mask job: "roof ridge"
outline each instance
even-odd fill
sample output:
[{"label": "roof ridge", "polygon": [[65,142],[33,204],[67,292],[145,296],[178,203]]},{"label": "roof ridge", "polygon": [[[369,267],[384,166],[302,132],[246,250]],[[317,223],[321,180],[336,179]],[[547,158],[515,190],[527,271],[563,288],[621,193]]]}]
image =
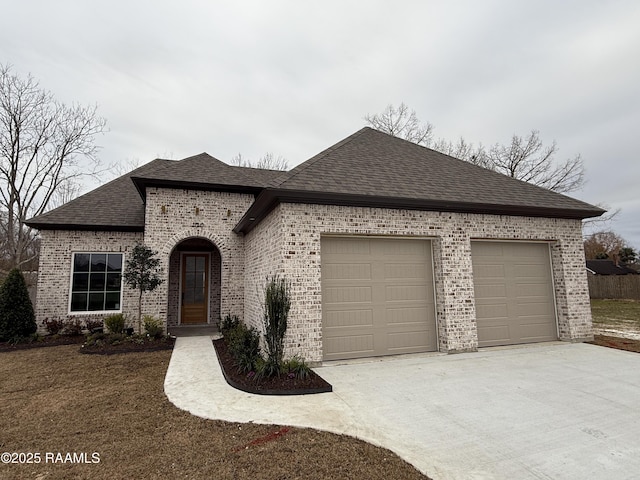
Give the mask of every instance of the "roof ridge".
[{"label": "roof ridge", "polygon": [[287,172],[288,175],[280,181],[274,183],[273,187],[279,187],[288,181],[299,175],[332,152],[340,148],[354,140],[368,130],[374,130],[366,126],[329,147]]}]

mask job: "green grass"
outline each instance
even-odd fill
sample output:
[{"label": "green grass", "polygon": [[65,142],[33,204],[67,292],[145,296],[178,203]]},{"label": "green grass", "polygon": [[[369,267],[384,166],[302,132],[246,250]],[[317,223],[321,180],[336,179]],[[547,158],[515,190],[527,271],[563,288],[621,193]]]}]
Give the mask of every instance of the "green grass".
[{"label": "green grass", "polygon": [[594,326],[603,327],[609,326],[614,327],[624,327],[625,329],[634,330],[640,333],[640,302],[631,300],[600,300],[594,299],[590,301]]}]

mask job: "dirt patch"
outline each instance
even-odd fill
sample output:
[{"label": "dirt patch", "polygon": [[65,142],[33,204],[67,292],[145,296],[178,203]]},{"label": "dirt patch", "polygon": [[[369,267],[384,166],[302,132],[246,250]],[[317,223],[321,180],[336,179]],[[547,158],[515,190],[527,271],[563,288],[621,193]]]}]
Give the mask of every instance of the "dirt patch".
[{"label": "dirt patch", "polygon": [[89,478],[100,480],[119,478],[163,479],[168,478],[264,479],[419,479],[426,478],[392,452],[353,438],[314,430],[270,425],[243,424],[201,419],[178,409],[169,402],[163,392],[163,382],[171,355],[170,350],[108,355],[80,355],[77,344],[57,347],[10,351],[2,354],[0,365],[0,452],[76,453],[98,454],[99,463],[78,463],[0,464],[0,478],[9,480],[26,478],[57,479]]},{"label": "dirt patch", "polygon": [[276,377],[266,378],[256,381],[253,376],[238,372],[231,355],[228,350],[224,339],[213,340],[214,346],[225,378],[229,384],[235,388],[251,393],[270,395],[291,395],[308,394],[328,392],[332,391],[331,385],[314,372],[312,371],[308,379],[300,379],[285,375],[281,375]]},{"label": "dirt patch", "polygon": [[588,343],[601,346],[623,350],[640,353],[640,340],[618,337],[599,335],[594,335],[594,341]]}]

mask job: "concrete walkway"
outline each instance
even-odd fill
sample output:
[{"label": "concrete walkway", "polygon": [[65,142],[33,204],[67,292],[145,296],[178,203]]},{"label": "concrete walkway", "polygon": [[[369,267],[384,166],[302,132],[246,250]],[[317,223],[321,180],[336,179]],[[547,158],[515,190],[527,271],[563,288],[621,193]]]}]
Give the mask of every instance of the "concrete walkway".
[{"label": "concrete walkway", "polygon": [[471,354],[402,356],[372,361],[323,366],[315,370],[334,386],[334,392],[304,396],[269,397],[245,393],[228,386],[223,378],[209,337],[177,338],[165,381],[165,391],[171,403],[200,417],[230,421],[288,425],[313,428],[354,436],[391,450],[433,479],[640,479],[640,355],[586,344],[555,343],[487,350]]}]

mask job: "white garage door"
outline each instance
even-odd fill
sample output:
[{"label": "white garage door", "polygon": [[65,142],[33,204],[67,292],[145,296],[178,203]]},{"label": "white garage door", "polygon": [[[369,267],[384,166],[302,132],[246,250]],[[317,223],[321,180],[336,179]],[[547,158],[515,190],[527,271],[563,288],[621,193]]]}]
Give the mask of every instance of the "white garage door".
[{"label": "white garage door", "polygon": [[545,243],[509,242],[495,242],[477,241],[471,243],[479,346],[490,346],[551,341],[557,339],[557,327],[555,305],[549,251],[549,245]]},{"label": "white garage door", "polygon": [[362,237],[323,237],[321,243],[322,299],[322,327],[324,360],[330,360],[429,351],[437,350],[431,242],[427,240]]}]

